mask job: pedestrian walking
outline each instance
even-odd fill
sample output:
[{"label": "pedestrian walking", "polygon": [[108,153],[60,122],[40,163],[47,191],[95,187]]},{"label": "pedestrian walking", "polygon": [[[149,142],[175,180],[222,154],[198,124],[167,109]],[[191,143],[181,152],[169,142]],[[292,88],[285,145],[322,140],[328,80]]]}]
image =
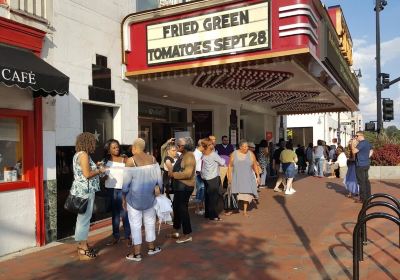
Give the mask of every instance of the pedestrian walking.
[{"label": "pedestrian walking", "polygon": [[156,215],[156,211],[154,207],[156,196],[160,194],[162,190],[162,181],[161,170],[159,165],[154,157],[145,153],[145,141],[140,138],[136,138],[132,145],[132,152],[133,156],[126,161],[126,166],[131,168],[126,168],[124,171],[123,196],[123,207],[127,210],[131,229],[134,248],[133,252],[126,255],[126,259],[136,261],[142,261],[141,247],[142,241],[142,225],[144,222],[145,232],[145,239],[148,245],[148,255],[153,255],[160,252],[161,248],[155,245],[156,236],[155,231]]},{"label": "pedestrian walking", "polygon": [[249,203],[258,198],[257,187],[260,181],[260,175],[258,171],[256,157],[249,149],[247,140],[241,140],[239,144],[239,149],[232,153],[231,156],[228,171],[228,182],[232,184],[232,193],[237,194],[237,199],[244,202],[244,211],[243,215],[247,217],[249,216],[247,210]]},{"label": "pedestrian walking", "polygon": [[290,195],[296,192],[296,191],[293,187],[293,182],[295,175],[295,165],[298,161],[297,155],[296,154],[293,150],[293,145],[291,142],[287,142],[285,150],[282,151],[280,155],[280,160],[282,165],[282,169],[284,173],[284,175],[287,181],[287,186],[285,191],[285,195]]},{"label": "pedestrian walking", "polygon": [[275,150],[273,157],[273,163],[275,171],[275,172],[277,175],[277,180],[275,184],[274,191],[277,192],[282,192],[282,190],[279,188],[282,183],[283,187],[283,191],[285,191],[286,189],[286,182],[285,178],[281,164],[280,157],[281,152],[285,149],[285,141],[281,140],[279,143],[279,148]]},{"label": "pedestrian walking", "polygon": [[120,153],[120,145],[118,141],[114,139],[109,139],[104,146],[104,163],[107,168],[108,166],[105,179],[105,187],[107,190],[108,195],[111,202],[112,220],[112,240],[107,243],[108,246],[117,244],[120,240],[120,221],[122,218],[122,222],[124,230],[124,237],[130,247],[132,243],[131,238],[131,231],[127,211],[123,208],[122,203],[123,169],[125,166],[126,157],[122,157]]},{"label": "pedestrian walking", "polygon": [[96,140],[93,134],[86,132],[77,135],[75,149],[76,152],[73,158],[73,166],[74,180],[70,192],[71,195],[88,199],[87,206],[85,213],[77,215],[75,231],[75,241],[79,243],[77,249],[80,260],[90,260],[97,257],[95,250],[90,246],[89,246],[87,241],[90,223],[90,220],[92,216],[95,193],[100,190],[100,184],[99,175],[105,173],[105,169],[101,164],[98,168],[89,155],[95,151]]},{"label": "pedestrian walking", "polygon": [[368,173],[370,166],[370,158],[373,154],[373,150],[371,144],[366,140],[362,131],[358,131],[355,136],[355,138],[352,142],[352,151],[355,155],[356,161],[356,176],[358,184],[359,184],[360,202],[364,202],[371,194],[371,187],[368,175]]}]

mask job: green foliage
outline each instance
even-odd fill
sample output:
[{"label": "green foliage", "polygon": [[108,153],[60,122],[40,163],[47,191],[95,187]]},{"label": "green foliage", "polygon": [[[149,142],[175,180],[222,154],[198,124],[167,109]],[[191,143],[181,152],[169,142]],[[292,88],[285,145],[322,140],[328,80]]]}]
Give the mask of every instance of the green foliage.
[{"label": "green foliage", "polygon": [[374,148],[375,149],[380,148],[387,144],[400,145],[400,130],[397,129],[396,126],[390,126],[385,129],[378,135],[376,133],[372,132],[364,132],[365,139],[369,141]]}]

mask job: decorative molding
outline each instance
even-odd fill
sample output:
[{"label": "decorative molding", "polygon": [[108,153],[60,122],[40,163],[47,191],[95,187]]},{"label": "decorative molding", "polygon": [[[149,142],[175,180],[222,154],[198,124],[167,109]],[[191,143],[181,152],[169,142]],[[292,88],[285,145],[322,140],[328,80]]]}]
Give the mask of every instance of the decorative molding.
[{"label": "decorative molding", "polygon": [[310,91],[304,91],[282,90],[270,90],[264,91],[253,92],[242,98],[242,100],[249,101],[261,102],[265,102],[275,104],[280,104],[288,102],[293,103],[302,101],[319,96],[320,92]]},{"label": "decorative molding", "polygon": [[206,88],[228,89],[233,90],[262,90],[271,88],[288,80],[293,77],[293,74],[288,72],[272,71],[254,69],[236,68],[230,68],[214,69],[207,72],[203,71],[194,78],[192,83],[194,86]]},{"label": "decorative molding", "polygon": [[299,112],[308,112],[319,111],[324,110],[330,107],[334,106],[334,103],[320,102],[322,103],[312,102],[297,102],[295,103],[286,103],[282,104],[272,107],[274,109],[278,111],[279,112],[283,111],[286,112],[290,112],[294,113]]}]

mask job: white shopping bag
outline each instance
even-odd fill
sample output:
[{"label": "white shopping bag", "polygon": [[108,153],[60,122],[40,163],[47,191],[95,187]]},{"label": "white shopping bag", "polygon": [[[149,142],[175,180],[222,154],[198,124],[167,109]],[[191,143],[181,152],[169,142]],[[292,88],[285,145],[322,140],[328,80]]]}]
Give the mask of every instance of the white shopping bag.
[{"label": "white shopping bag", "polygon": [[165,194],[163,194],[156,197],[156,202],[154,206],[157,216],[159,220],[159,226],[158,233],[159,235],[160,231],[161,223],[164,222],[164,223],[172,221],[171,213],[173,212],[171,200],[168,199]]}]

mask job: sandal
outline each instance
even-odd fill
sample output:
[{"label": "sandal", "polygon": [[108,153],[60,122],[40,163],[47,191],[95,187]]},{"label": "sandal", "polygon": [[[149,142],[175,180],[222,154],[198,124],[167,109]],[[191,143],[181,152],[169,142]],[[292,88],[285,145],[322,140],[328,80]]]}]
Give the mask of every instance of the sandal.
[{"label": "sandal", "polygon": [[93,248],[88,248],[86,249],[82,248],[78,248],[78,252],[79,258],[81,261],[87,260],[91,260],[96,258],[97,256],[98,255],[94,252]]},{"label": "sandal", "polygon": [[126,255],[126,259],[136,261],[138,262],[142,260],[142,256],[139,252],[139,254],[130,253]]},{"label": "sandal", "polygon": [[160,252],[161,252],[161,248],[159,247],[155,247],[153,248],[149,248],[148,251],[148,255],[154,255]]}]

